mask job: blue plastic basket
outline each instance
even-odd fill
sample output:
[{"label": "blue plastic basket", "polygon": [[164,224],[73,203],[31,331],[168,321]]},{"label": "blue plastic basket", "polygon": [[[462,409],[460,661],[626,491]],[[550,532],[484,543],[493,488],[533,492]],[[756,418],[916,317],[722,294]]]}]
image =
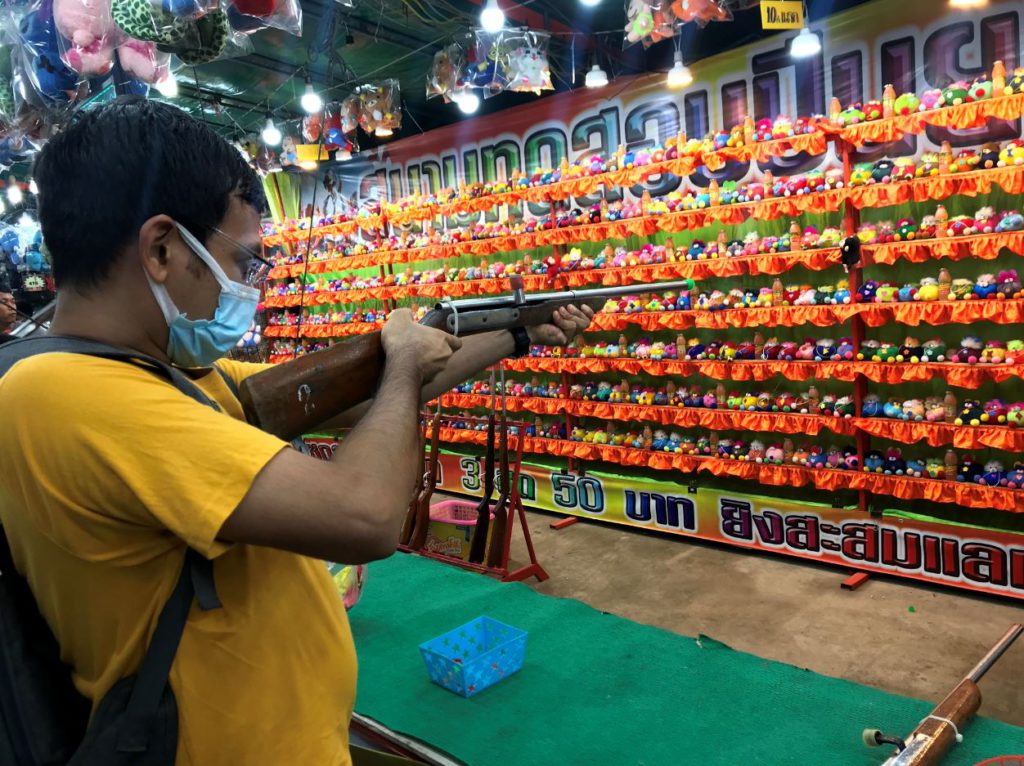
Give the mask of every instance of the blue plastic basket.
[{"label": "blue plastic basket", "polygon": [[521,669],[524,661],[527,633],[488,617],[480,617],[419,646],[431,681],[461,696],[471,697]]}]

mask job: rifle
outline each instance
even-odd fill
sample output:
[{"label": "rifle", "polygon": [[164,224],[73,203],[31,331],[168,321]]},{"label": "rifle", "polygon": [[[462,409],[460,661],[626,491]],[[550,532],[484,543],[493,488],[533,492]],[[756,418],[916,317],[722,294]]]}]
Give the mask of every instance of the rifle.
[{"label": "rifle", "polygon": [[413,550],[421,550],[425,544],[430,521],[430,501],[435,490],[438,477],[439,463],[439,447],[441,412],[441,403],[439,399],[437,410],[431,421],[430,452],[427,462],[427,467],[423,477],[422,486],[415,500],[415,506],[414,524],[409,545]]},{"label": "rifle", "polygon": [[490,523],[491,507],[490,502],[494,489],[495,453],[495,377],[492,369],[490,378],[491,394],[491,405],[487,423],[487,435],[483,482],[483,494],[481,500],[476,509],[477,519],[470,548],[469,561],[473,563],[482,563],[484,556]]},{"label": "rifle", "polygon": [[[379,331],[338,342],[328,349],[303,356],[247,378],[240,387],[240,399],[248,423],[289,441],[316,428],[331,418],[373,397],[385,361]],[[550,322],[555,310],[568,305],[589,306],[597,312],[609,298],[670,290],[690,290],[695,285],[691,279],[650,285],[617,287],[526,295],[520,276],[510,277],[511,296],[440,302],[420,323],[461,336],[489,331],[531,326]]]},{"label": "rifle", "polygon": [[980,707],[981,695],[977,683],[1014,642],[1024,630],[1021,624],[1014,624],[960,683],[915,729],[907,740],[887,735],[876,729],[868,729],[863,732],[864,743],[871,747],[887,744],[896,746],[897,752],[885,762],[882,766],[937,766],[954,744],[962,739],[962,730]]},{"label": "rifle", "polygon": [[509,509],[510,492],[508,428],[506,404],[506,386],[504,365],[500,369],[501,397],[501,408],[499,450],[499,496],[493,509],[494,522],[489,545],[487,546],[486,563],[488,567],[497,567],[502,564]]},{"label": "rifle", "polygon": [[428,429],[428,423],[424,415],[423,425],[419,430],[420,458],[421,478],[418,486],[414,492],[400,533],[399,542],[404,545],[408,545],[413,533],[419,502],[421,488],[426,480],[427,468],[426,441]]}]

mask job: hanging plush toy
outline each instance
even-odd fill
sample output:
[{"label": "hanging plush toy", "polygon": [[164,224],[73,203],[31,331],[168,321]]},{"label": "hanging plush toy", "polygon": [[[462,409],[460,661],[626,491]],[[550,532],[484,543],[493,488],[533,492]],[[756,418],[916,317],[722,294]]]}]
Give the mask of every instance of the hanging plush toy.
[{"label": "hanging plush toy", "polygon": [[672,13],[680,21],[685,23],[692,21],[696,22],[702,27],[713,21],[721,22],[732,20],[732,13],[715,0],[673,0],[671,7]]},{"label": "hanging plush toy", "polygon": [[119,33],[111,17],[111,0],[53,0],[54,20],[58,31],[66,43],[63,60],[75,71],[88,76],[101,76],[109,73],[113,65],[113,50],[118,41]]},{"label": "hanging plush toy", "polygon": [[[54,20],[51,0],[42,0],[35,9],[24,15],[19,26],[21,59],[28,82],[47,107],[57,107],[66,105],[74,99],[80,80],[78,73],[66,66],[60,56],[59,37]],[[32,95],[24,92],[23,97]]]},{"label": "hanging plush toy", "polygon": [[158,51],[156,45],[152,43],[126,38],[117,48],[118,59],[125,72],[138,81],[152,85],[168,77],[170,73],[170,56]]},{"label": "hanging plush toy", "polygon": [[440,96],[448,100],[458,88],[459,75],[465,67],[465,53],[460,45],[453,43],[438,51],[435,55],[430,72],[428,74],[426,86],[426,98]]},{"label": "hanging plush toy", "polygon": [[321,115],[318,111],[317,113],[307,115],[303,118],[302,129],[302,135],[307,143],[315,143],[319,141],[321,135],[323,124]]},{"label": "hanging plush toy", "polygon": [[341,127],[342,133],[349,134],[356,130],[359,125],[360,104],[360,100],[357,93],[353,93],[341,102],[340,109]]},{"label": "hanging plush toy", "polygon": [[532,92],[539,95],[540,90],[553,90],[547,54],[549,35],[531,31],[526,33],[521,44],[509,53],[507,90],[518,92]]},{"label": "hanging plush toy", "polygon": [[159,6],[151,4],[148,0],[112,0],[111,13],[115,24],[128,36],[141,41],[155,43],[161,51],[176,54],[186,65],[197,65],[214,60],[225,50],[230,32],[226,15],[221,9],[213,10],[198,18],[179,17]]}]

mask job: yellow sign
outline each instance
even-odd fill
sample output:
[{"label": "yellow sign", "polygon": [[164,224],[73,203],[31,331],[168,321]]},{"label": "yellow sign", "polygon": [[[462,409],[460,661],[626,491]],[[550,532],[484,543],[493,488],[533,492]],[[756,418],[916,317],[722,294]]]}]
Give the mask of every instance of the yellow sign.
[{"label": "yellow sign", "polygon": [[760,5],[762,18],[762,29],[801,29],[804,25],[804,17],[803,2],[799,0],[762,0]]}]

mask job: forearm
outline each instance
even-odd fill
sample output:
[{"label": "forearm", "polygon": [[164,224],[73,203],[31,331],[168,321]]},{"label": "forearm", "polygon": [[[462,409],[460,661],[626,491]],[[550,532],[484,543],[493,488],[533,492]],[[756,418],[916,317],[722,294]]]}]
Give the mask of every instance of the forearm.
[{"label": "forearm", "polygon": [[[464,337],[462,347],[454,353],[443,371],[421,387],[420,404],[428,402],[514,352],[514,342],[510,332],[503,330]],[[362,421],[375,406],[375,400],[370,400],[348,410],[324,423],[322,427],[326,429],[345,428]]]},{"label": "forearm", "polygon": [[388,529],[393,529],[396,542],[408,502],[418,477],[419,453],[419,393],[422,379],[414,362],[398,359],[387,362],[377,395],[365,415],[341,443],[332,464],[343,470],[354,494],[369,493],[360,500],[373,505],[389,518],[381,520]]}]

